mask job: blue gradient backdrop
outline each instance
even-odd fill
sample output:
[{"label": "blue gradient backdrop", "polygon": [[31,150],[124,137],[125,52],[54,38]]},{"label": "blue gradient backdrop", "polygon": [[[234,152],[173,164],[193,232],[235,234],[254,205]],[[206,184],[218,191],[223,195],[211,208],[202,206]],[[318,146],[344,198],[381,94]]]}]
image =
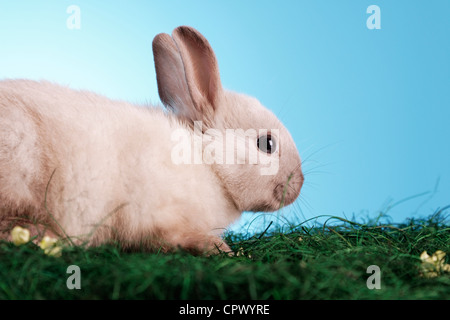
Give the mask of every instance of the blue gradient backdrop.
[{"label": "blue gradient backdrop", "polygon": [[[306,180],[300,200],[282,213],[289,219],[305,219],[324,214],[358,218],[373,217],[402,199],[413,197],[387,211],[395,223],[410,217],[426,216],[450,203],[450,1],[384,1],[380,0],[278,1],[253,0],[205,1],[75,1],[10,1],[0,0],[0,78],[20,78],[45,79],[98,92],[111,98],[153,103],[159,102],[150,41],[159,32],[169,33],[178,25],[192,25],[208,38],[218,57],[223,84],[226,88],[254,95],[278,115],[292,133],[304,162]],[[381,30],[371,30],[366,27],[367,7],[374,4],[381,8]],[[81,11],[81,30],[68,30],[66,22],[70,15],[65,10],[71,5],[78,5]],[[244,220],[252,219],[252,215],[246,214]]]}]

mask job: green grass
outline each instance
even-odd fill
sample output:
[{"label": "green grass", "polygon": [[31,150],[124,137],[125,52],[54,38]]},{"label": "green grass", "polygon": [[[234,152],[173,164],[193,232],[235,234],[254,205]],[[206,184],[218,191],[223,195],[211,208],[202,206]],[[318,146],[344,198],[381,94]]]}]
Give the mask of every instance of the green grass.
[{"label": "green grass", "polygon": [[[413,221],[400,225],[360,224],[335,217],[326,224],[318,227],[307,227],[301,225],[284,232],[263,233],[249,238],[238,234],[227,234],[227,241],[235,252],[241,252],[238,256],[230,257],[226,255],[198,257],[182,252],[168,254],[158,253],[131,253],[122,251],[118,246],[106,246],[95,248],[67,247],[60,258],[46,256],[38,247],[31,243],[18,247],[6,242],[0,242],[0,299],[450,299],[450,274],[446,273],[434,278],[420,277],[420,253],[426,250],[431,254],[440,249],[450,255],[450,228],[438,214],[425,221]],[[66,272],[68,265],[78,265],[81,270],[81,290],[69,290],[66,286],[66,281],[69,276]],[[371,275],[366,272],[369,265],[378,265],[381,270],[381,290],[369,290],[366,285],[367,278]]]}]

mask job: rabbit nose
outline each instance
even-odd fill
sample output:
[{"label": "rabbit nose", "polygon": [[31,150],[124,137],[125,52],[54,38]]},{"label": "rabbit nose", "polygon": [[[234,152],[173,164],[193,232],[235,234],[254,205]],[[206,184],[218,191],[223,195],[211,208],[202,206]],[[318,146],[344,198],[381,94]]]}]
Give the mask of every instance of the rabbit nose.
[{"label": "rabbit nose", "polygon": [[278,184],[274,190],[274,198],[285,206],[290,204],[294,202],[299,195],[302,186],[304,181],[304,176],[300,169],[294,171],[288,177],[284,183]]}]

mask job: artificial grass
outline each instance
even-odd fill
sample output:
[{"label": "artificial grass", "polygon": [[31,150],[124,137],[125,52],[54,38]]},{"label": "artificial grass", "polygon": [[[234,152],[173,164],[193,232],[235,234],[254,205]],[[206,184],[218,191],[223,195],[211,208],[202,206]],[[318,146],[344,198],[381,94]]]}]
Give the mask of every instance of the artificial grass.
[{"label": "artificial grass", "polygon": [[[450,273],[445,273],[433,278],[427,278],[420,275],[420,255],[425,249],[431,254],[439,249],[450,255],[450,228],[439,214],[426,220],[412,220],[400,225],[361,224],[339,218],[333,219],[335,223],[312,227],[296,226],[282,232],[278,231],[265,232],[251,237],[245,237],[239,234],[227,234],[226,239],[230,246],[237,254],[233,257],[223,254],[212,256],[193,256],[185,252],[163,253],[125,252],[118,246],[104,246],[96,248],[65,247],[61,258],[46,256],[37,246],[31,243],[18,247],[4,241],[0,242],[0,299],[450,299]],[[66,273],[69,265],[78,265],[81,271],[81,289],[69,290],[65,284],[71,273]],[[368,289],[366,282],[370,275],[366,269],[372,265],[378,265],[381,271],[381,289]]]}]

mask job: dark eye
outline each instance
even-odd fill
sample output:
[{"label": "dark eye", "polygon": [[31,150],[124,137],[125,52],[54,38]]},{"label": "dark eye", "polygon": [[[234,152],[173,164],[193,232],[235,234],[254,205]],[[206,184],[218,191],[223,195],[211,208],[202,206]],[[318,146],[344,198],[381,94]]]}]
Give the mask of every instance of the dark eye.
[{"label": "dark eye", "polygon": [[257,143],[258,148],[263,152],[270,154],[274,153],[276,151],[276,147],[277,147],[275,138],[270,134],[266,134],[268,135],[263,135],[258,138]]}]

